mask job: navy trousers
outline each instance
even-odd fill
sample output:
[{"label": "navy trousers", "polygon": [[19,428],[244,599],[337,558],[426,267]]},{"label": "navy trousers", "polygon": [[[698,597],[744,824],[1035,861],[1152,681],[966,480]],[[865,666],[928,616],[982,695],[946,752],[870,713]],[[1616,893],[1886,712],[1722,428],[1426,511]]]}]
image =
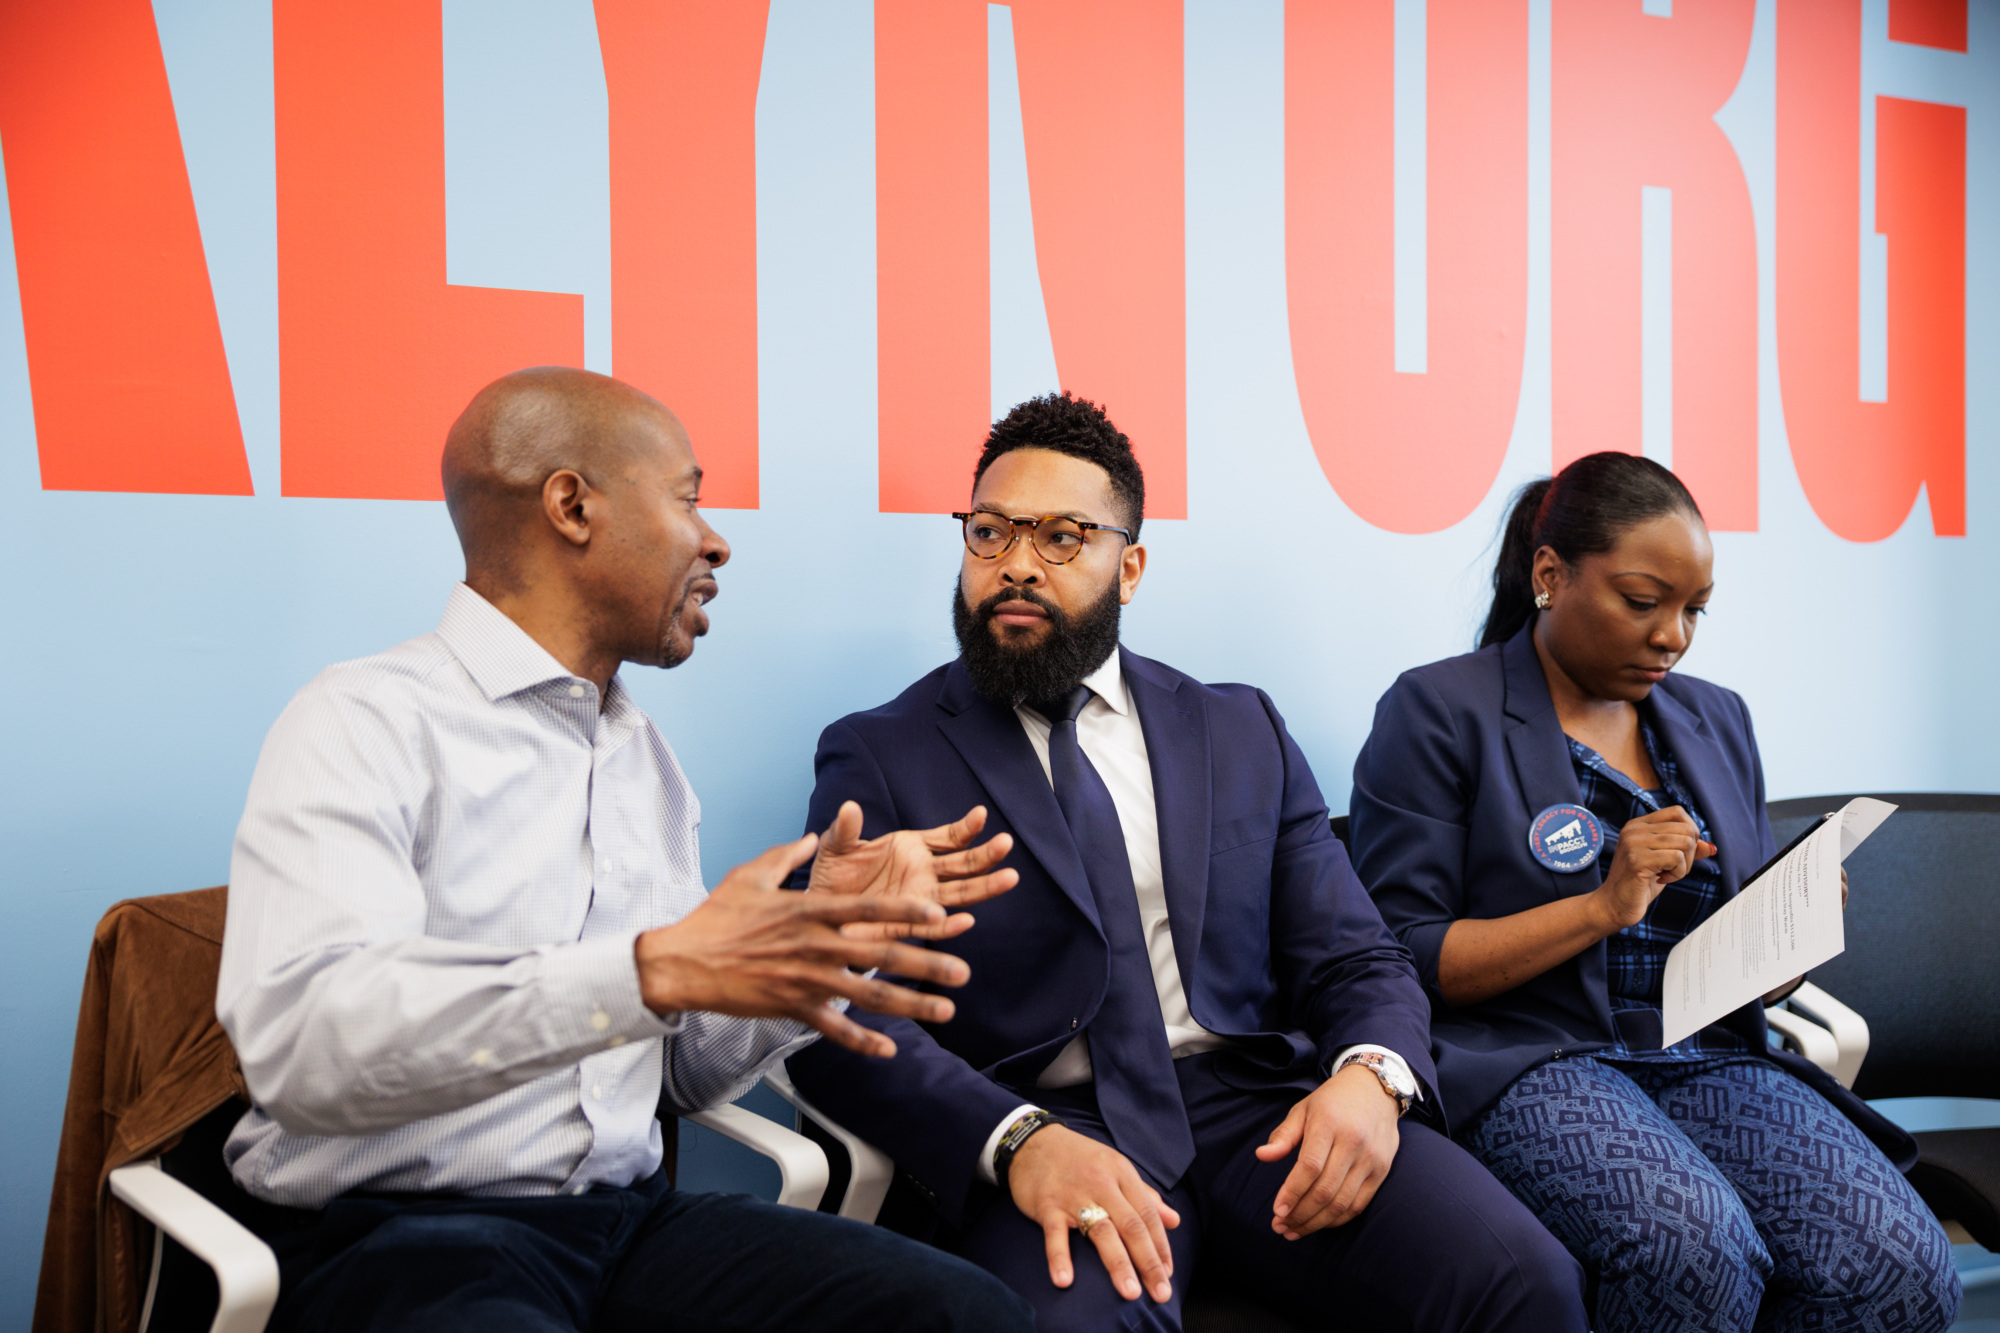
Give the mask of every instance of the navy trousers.
[{"label": "navy trousers", "polygon": [[[1042,1231],[995,1190],[955,1242],[955,1251],[998,1276],[1033,1305],[1040,1333],[1134,1330],[1179,1333],[1183,1295],[1191,1281],[1230,1288],[1307,1327],[1580,1333],[1585,1327],[1582,1269],[1533,1216],[1460,1147],[1424,1125],[1405,1119],[1393,1168],[1366,1211],[1347,1224],[1289,1242],[1271,1230],[1272,1204],[1293,1161],[1264,1164],[1253,1155],[1309,1086],[1271,1086],[1267,1076],[1236,1056],[1215,1052],[1179,1059],[1174,1065],[1197,1148],[1193,1165],[1166,1198],[1183,1219],[1168,1235],[1175,1262],[1174,1298],[1162,1306],[1147,1296],[1128,1302],[1117,1293],[1093,1246],[1072,1236],[1075,1279],[1067,1290],[1055,1288],[1049,1277]],[[1109,1143],[1090,1086],[1030,1094],[1080,1132]]]},{"label": "navy trousers", "polygon": [[1639,1333],[1643,1330],[1897,1330],[1901,1333],[1940,1333],[1955,1321],[1962,1295],[1948,1240],[1920,1198],[1877,1148],[1809,1086],[1768,1061],[1745,1055],[1684,1062],[1611,1062],[1586,1056],[1551,1061],[1524,1074],[1463,1136],[1467,1147],[1524,1201],[1587,1267],[1595,1288],[1596,1327],[1604,1333]]},{"label": "navy trousers", "polygon": [[581,1196],[506,1198],[348,1196],[267,1235],[281,1262],[281,1298],[272,1322],[273,1333],[359,1333],[363,1330],[408,1330],[412,1333],[627,1333],[790,1333],[803,1330],[1028,1333],[1034,1322],[1025,1302],[969,1263],[883,1230],[816,1213],[775,1206],[747,1196],[677,1192],[659,1175],[625,1189],[596,1188]]}]

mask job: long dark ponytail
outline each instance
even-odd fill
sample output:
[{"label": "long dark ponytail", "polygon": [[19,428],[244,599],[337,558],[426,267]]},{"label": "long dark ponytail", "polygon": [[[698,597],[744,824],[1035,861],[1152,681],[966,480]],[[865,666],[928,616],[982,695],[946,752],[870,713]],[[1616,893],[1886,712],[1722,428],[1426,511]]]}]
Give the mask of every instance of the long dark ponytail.
[{"label": "long dark ponytail", "polygon": [[1610,450],[1578,458],[1556,475],[1529,483],[1517,493],[1505,521],[1493,576],[1494,596],[1479,637],[1480,648],[1512,638],[1535,614],[1532,571],[1535,552],[1547,545],[1567,564],[1611,549],[1627,529],[1674,512],[1702,519],[1693,497],[1671,471],[1646,458]]}]

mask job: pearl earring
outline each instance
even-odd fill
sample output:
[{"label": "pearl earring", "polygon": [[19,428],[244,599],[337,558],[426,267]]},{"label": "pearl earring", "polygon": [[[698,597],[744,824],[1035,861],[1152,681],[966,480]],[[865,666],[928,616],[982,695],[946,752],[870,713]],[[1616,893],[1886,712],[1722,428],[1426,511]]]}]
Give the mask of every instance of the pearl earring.
[{"label": "pearl earring", "polygon": [[1548,590],[1542,590],[1537,592],[1534,599],[1534,606],[1539,610],[1544,610],[1549,606],[1551,599]]}]

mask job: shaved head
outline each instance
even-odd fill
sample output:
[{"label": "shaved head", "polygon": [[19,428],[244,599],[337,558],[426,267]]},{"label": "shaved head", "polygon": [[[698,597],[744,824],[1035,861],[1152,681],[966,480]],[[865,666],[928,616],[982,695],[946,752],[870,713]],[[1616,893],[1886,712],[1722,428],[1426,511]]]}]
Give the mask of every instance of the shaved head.
[{"label": "shaved head", "polygon": [[676,417],[655,398],[608,376],[569,367],[536,367],[509,374],[480,390],[450,429],[441,463],[446,504],[470,568],[486,569],[502,583],[515,582],[523,528],[540,520],[543,485],[555,472],[572,469],[600,491],[612,485],[619,471],[667,439],[686,448],[686,434]]},{"label": "shaved head", "polygon": [[467,585],[521,624],[573,670],[603,682],[621,661],[668,667],[684,661],[708,626],[705,605],[719,593],[714,571],[728,560],[729,546],[698,513],[701,470],[681,422],[658,400],[613,378],[574,368],[538,367],[509,374],[480,390],[450,429],[441,462],[446,503],[465,555]]}]

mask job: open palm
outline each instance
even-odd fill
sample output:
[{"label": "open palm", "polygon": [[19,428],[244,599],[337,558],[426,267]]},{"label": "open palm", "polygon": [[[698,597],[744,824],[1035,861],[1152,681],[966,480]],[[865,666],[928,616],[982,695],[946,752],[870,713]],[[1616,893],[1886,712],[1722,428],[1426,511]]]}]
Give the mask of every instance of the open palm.
[{"label": "open palm", "polygon": [[[1012,849],[1012,835],[1002,833],[979,845],[972,845],[986,824],[986,808],[978,806],[953,824],[925,830],[897,830],[872,839],[861,839],[862,813],[857,803],[844,802],[820,842],[809,879],[808,892],[920,898],[953,910],[984,901],[1012,888],[1020,878],[1013,869],[995,869]],[[854,923],[843,928],[847,934],[871,938],[948,939],[971,927],[973,919],[968,912],[954,911],[942,922],[928,927],[897,923]]]}]

